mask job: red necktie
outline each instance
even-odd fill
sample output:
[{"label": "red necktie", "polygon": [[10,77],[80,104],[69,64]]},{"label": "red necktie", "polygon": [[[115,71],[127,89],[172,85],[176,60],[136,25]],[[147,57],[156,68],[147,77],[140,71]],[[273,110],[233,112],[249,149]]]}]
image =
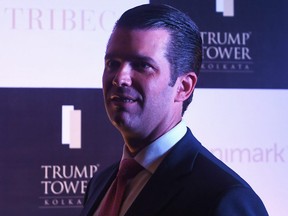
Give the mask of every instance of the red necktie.
[{"label": "red necktie", "polygon": [[136,175],[143,167],[139,164],[133,159],[123,159],[121,162],[119,170],[115,179],[106,195],[105,200],[103,200],[103,205],[102,203],[101,208],[99,211],[99,216],[118,216],[120,211],[121,206],[122,204],[126,186],[128,181],[134,177],[136,176]]}]

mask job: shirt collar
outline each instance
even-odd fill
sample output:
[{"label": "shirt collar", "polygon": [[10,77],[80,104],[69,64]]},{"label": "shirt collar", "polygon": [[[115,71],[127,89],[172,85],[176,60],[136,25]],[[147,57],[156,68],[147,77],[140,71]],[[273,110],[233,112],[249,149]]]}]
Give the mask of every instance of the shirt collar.
[{"label": "shirt collar", "polygon": [[[184,136],[187,130],[186,124],[182,121],[169,131],[154,141],[139,152],[134,158],[135,160],[151,173],[153,174],[161,162],[164,158],[167,152]],[[122,159],[131,157],[127,151],[124,144]]]}]

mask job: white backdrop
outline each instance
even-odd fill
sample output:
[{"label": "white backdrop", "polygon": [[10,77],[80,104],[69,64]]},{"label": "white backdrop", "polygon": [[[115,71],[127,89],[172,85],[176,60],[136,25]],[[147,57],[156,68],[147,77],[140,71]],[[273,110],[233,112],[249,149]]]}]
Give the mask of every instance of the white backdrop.
[{"label": "white backdrop", "polygon": [[287,131],[288,117],[288,90],[273,90],[207,89],[196,89],[193,101],[184,117],[185,121],[191,128],[197,138],[201,141],[203,145],[214,153],[218,157],[235,170],[250,184],[262,199],[266,206],[270,215],[275,216],[286,215],[288,210],[288,187],[287,183],[288,175],[287,169],[288,151],[288,135]]},{"label": "white backdrop", "polygon": [[1,43],[0,64],[1,77],[0,82],[0,87],[26,87],[95,88],[101,87],[101,74],[103,70],[104,55],[107,39],[110,34],[115,22],[126,9],[141,4],[150,2],[146,0],[123,1],[116,4],[113,0],[98,1],[86,0],[13,0],[0,0],[0,39]]}]

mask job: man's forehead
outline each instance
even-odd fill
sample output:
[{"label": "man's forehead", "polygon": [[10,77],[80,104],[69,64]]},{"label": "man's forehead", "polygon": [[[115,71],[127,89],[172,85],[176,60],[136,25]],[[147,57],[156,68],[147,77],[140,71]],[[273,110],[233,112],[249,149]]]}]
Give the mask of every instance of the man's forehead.
[{"label": "man's forehead", "polygon": [[130,52],[142,50],[143,51],[146,49],[166,49],[168,44],[170,40],[170,36],[169,32],[165,29],[161,28],[157,29],[153,28],[154,29],[129,29],[120,27],[122,28],[116,28],[111,35],[107,45],[106,53],[117,52],[123,52],[128,51]]}]

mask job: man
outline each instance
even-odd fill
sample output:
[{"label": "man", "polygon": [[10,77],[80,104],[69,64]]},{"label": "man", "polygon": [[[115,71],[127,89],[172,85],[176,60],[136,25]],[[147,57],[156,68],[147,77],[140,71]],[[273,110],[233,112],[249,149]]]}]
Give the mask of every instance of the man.
[{"label": "man", "polygon": [[[126,188],[120,204],[116,204],[115,195],[110,196],[119,167],[119,163],[113,165],[103,172],[96,175],[90,182],[86,193],[84,208],[81,215],[132,216],[159,216],[176,215],[205,216],[211,215],[232,216],[236,215],[243,216],[259,216],[268,215],[262,202],[249,185],[234,172],[208,152],[194,137],[182,120],[182,116],[191,101],[202,61],[201,53],[202,45],[200,34],[197,27],[190,18],[181,12],[169,6],[146,4],[126,11],[117,22],[108,43],[105,58],[105,67],[103,77],[103,88],[105,104],[110,121],[120,132],[124,140],[122,161],[128,158],[133,158],[143,169],[130,180]],[[120,205],[120,209],[113,213],[106,213],[116,206]]]}]

